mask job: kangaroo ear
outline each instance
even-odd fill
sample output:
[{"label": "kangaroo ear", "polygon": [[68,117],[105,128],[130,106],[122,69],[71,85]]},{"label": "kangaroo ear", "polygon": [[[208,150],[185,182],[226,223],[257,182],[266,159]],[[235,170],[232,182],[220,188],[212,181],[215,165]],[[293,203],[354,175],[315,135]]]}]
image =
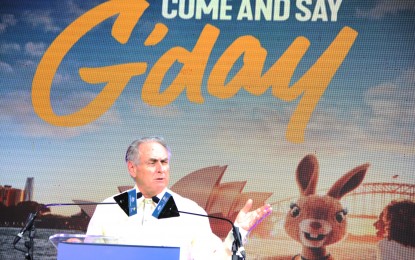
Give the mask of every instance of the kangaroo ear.
[{"label": "kangaroo ear", "polygon": [[302,159],[297,168],[296,173],[296,180],[301,194],[307,196],[315,193],[317,185],[319,168],[317,159],[314,155],[310,154]]},{"label": "kangaroo ear", "polygon": [[370,164],[367,163],[357,167],[352,170],[341,177],[331,188],[326,194],[334,198],[339,199],[343,197],[346,194],[352,191],[358,187],[362,182],[364,178]]}]

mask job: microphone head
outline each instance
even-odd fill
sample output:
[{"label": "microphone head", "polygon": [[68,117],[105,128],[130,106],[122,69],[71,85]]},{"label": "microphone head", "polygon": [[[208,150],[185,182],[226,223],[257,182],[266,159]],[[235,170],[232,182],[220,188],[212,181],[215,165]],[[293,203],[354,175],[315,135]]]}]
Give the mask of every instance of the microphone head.
[{"label": "microphone head", "polygon": [[171,194],[167,192],[166,192],[157,205],[157,206],[153,212],[152,216],[158,219],[174,217],[176,217],[180,216],[177,207],[173,198]]},{"label": "microphone head", "polygon": [[115,196],[114,195],[114,199],[121,208],[128,216],[132,216],[136,214],[137,214],[137,194],[135,189],[132,189]]}]

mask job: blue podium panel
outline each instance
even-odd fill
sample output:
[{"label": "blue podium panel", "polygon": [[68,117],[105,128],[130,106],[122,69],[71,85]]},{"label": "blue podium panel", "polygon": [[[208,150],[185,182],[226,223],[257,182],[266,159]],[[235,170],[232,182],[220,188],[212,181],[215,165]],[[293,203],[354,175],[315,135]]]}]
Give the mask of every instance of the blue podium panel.
[{"label": "blue podium panel", "polygon": [[180,247],[168,247],[146,246],[127,245],[111,244],[87,243],[72,243],[60,242],[58,246],[58,251],[57,260],[88,260],[92,259],[109,260],[129,259],[140,260],[178,260],[180,257]]}]

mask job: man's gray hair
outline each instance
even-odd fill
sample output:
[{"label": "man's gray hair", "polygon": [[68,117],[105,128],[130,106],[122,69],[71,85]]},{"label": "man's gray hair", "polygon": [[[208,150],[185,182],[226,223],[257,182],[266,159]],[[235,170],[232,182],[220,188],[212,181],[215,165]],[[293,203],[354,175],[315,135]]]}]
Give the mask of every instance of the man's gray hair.
[{"label": "man's gray hair", "polygon": [[143,137],[134,141],[130,144],[128,148],[125,156],[125,160],[126,162],[130,161],[134,163],[136,165],[138,165],[140,161],[139,146],[144,143],[150,142],[154,142],[158,143],[167,149],[169,160],[171,156],[171,151],[164,139],[162,137],[154,136],[152,137]]}]

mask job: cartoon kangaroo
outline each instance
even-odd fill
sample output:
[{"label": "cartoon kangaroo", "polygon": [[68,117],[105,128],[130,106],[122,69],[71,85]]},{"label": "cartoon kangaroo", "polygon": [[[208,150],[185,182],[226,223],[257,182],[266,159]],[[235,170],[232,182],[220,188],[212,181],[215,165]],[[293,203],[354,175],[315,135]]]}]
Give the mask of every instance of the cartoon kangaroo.
[{"label": "cartoon kangaroo", "polygon": [[346,220],[347,210],[340,204],[340,199],[346,194],[352,191],[362,183],[368,168],[370,164],[364,164],[355,168],[342,176],[329,190],[326,195],[315,195],[317,185],[319,168],[317,158],[313,155],[307,155],[302,159],[297,168],[296,173],[296,181],[300,191],[300,196],[296,203],[292,203],[285,220],[285,229],[288,235],[302,244],[302,250],[301,254],[294,256],[293,260],[299,259],[304,260],[330,260],[334,259],[326,250],[326,246],[337,242],[343,238],[346,234],[347,218]]}]

